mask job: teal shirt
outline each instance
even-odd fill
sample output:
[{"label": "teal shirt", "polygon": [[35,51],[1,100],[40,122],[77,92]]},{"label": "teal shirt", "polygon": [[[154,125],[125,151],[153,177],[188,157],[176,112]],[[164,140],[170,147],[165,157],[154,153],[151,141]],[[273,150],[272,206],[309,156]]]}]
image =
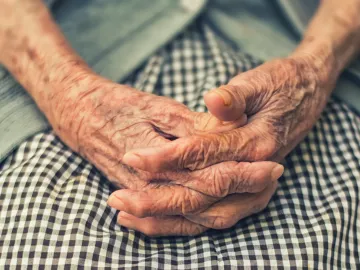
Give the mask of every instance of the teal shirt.
[{"label": "teal shirt", "polygon": [[[223,37],[227,39],[242,50],[264,60],[287,55],[294,49],[309,19],[315,10],[317,1],[311,0],[278,0],[276,5],[274,1],[262,0],[155,0],[148,1],[140,0],[123,1],[115,0],[62,0],[53,10],[55,18],[73,47],[87,62],[91,67],[101,75],[116,81],[122,80],[159,48],[168,42],[188,25],[201,13]],[[25,139],[49,127],[47,121],[23,88],[8,74],[0,68],[0,160],[6,157],[9,152]],[[353,66],[347,71],[347,75],[339,80],[339,84],[334,94],[345,101],[360,113],[360,92],[359,88],[360,72],[359,62],[354,61]]]}]

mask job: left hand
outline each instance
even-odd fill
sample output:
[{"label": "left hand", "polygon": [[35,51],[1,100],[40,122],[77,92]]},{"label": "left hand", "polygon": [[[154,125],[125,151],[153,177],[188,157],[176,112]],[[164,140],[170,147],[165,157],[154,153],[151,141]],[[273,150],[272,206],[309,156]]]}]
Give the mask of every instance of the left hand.
[{"label": "left hand", "polygon": [[248,123],[241,127],[218,134],[204,134],[180,138],[162,146],[133,150],[126,153],[123,161],[128,165],[146,171],[157,172],[184,168],[195,170],[226,161],[239,161],[282,160],[305,136],[313,126],[324,108],[336,80],[336,76],[332,76],[325,65],[315,64],[311,57],[304,56],[280,59],[271,61],[251,70],[238,75],[227,84],[211,91],[205,97],[205,102],[210,112],[219,119],[225,121],[234,121],[246,114],[248,118]]},{"label": "left hand", "polygon": [[[297,56],[268,62],[252,70],[238,75],[227,84],[209,92],[205,97],[206,104],[210,112],[220,120],[233,121],[247,114],[249,121],[245,126],[219,134],[197,135],[178,139],[163,146],[129,151],[124,158],[124,162],[133,167],[146,171],[157,172],[187,168],[191,170],[201,169],[220,162],[233,160],[237,161],[282,160],[305,136],[315,123],[325,106],[337,77],[332,75],[325,66],[318,63],[308,56],[301,57]],[[228,196],[203,212],[196,215],[181,217],[154,217],[139,219],[123,212],[119,214],[119,223],[125,226],[139,230],[152,235],[177,234],[192,234],[201,232],[209,228],[227,228],[233,225],[240,219],[252,213],[258,212],[265,207],[276,189],[276,183],[257,194],[236,194]],[[134,200],[132,203],[141,208],[142,202]],[[131,157],[135,154],[139,163]]]}]

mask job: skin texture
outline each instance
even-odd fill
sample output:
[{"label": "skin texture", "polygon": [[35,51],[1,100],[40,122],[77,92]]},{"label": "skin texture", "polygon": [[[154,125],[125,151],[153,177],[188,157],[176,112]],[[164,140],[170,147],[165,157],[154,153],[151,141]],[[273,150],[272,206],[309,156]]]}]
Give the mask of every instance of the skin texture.
[{"label": "skin texture", "polygon": [[128,228],[140,231],[149,236],[184,235],[197,235],[211,228],[216,229],[226,229],[231,227],[236,224],[239,220],[251,215],[262,211],[267,205],[272,195],[275,191],[277,186],[277,182],[274,182],[261,192],[254,194],[235,194],[227,196],[226,198],[215,204],[206,210],[195,214],[183,216],[153,216],[141,218],[121,211],[118,216],[118,223]]},{"label": "skin texture", "polygon": [[[217,134],[197,135],[176,140],[164,146],[136,150],[128,153],[123,160],[130,165],[145,170],[154,172],[170,170],[181,167],[193,170],[203,168],[220,162],[232,160],[243,161],[268,160],[280,160],[298,143],[314,124],[322,111],[334,82],[324,74],[324,78],[320,78],[319,72],[303,58],[289,58],[271,61],[254,69],[236,76],[227,84],[212,91],[205,96],[205,102],[211,113],[221,119],[230,121],[248,114],[249,120],[245,126]],[[225,106],[224,98],[229,102]],[[133,154],[138,159],[131,159]]]},{"label": "skin texture", "polygon": [[[151,172],[164,172],[173,170],[180,167],[195,171],[229,160],[245,161],[264,160],[281,160],[302,139],[315,123],[326,103],[327,97],[324,93],[329,92],[334,83],[324,75],[324,79],[319,76],[320,72],[315,72],[315,67],[306,62],[304,57],[298,58],[293,58],[274,60],[235,77],[227,84],[212,91],[205,96],[205,101],[212,114],[223,120],[231,120],[231,117],[238,118],[245,114],[249,117],[248,123],[244,126],[217,134],[203,134],[180,138],[165,145],[152,148],[140,149],[128,152],[124,158],[124,162],[134,167]],[[206,228],[223,229],[231,227],[239,220],[253,213],[258,212],[265,208],[276,188],[276,182],[260,193],[254,194],[236,194],[214,204],[209,208],[195,215],[185,215],[186,221],[181,221],[186,224],[190,221],[202,225],[202,231]],[[133,191],[123,190],[115,192],[108,204],[131,215],[121,214],[118,221],[125,226],[149,233],[145,221],[150,223],[150,228],[165,223],[172,223],[171,219],[162,220],[158,217],[150,218],[158,212],[148,213],[149,218],[144,220],[137,220],[138,212],[150,205],[160,208],[162,207],[155,202],[161,198],[162,194],[154,194],[145,202],[140,199],[144,196]],[[196,225],[183,225],[182,229],[187,235],[191,231],[197,232],[200,228]],[[118,200],[127,201],[122,205],[116,204]],[[223,100],[224,96],[229,101],[226,106]],[[165,234],[164,230],[160,231],[160,235]],[[132,159],[133,153],[138,158]],[[140,157],[142,162],[137,163]],[[137,211],[133,211],[135,205]],[[152,234],[157,235],[156,231]],[[174,234],[178,233],[177,229]]]},{"label": "skin texture", "polygon": [[[174,101],[139,92],[134,89],[108,81],[96,75],[70,47],[40,0],[2,0],[0,4],[0,60],[32,96],[62,140],[70,147],[81,154],[105,173],[112,182],[125,188],[117,191],[109,197],[109,205],[121,211],[118,220],[120,224],[143,232],[149,235],[196,235],[210,228],[221,229],[231,227],[240,219],[264,209],[276,189],[277,179],[283,172],[283,168],[268,160],[280,160],[305,136],[320,114],[340,72],[358,50],[360,42],[359,31],[360,0],[328,0],[323,2],[299,48],[288,58],[275,60],[248,72],[238,75],[226,85],[207,95],[204,100],[213,116],[193,113]],[[166,115],[159,109],[165,106],[168,110]],[[243,126],[246,117],[249,122]],[[230,122],[225,124],[220,120],[226,120]]]},{"label": "skin texture", "polygon": [[[209,134],[233,129],[242,124],[243,120],[236,122],[228,122],[224,124],[219,120],[209,114],[192,112],[185,106],[170,99],[141,92],[127,86],[117,84],[96,76],[84,76],[76,80],[77,86],[64,92],[57,92],[49,96],[49,102],[54,118],[53,127],[59,137],[74,150],[87,159],[98,168],[117,186],[132,191],[142,192],[141,200],[146,203],[146,194],[151,197],[155,194],[163,194],[162,199],[141,209],[134,205],[133,210],[139,216],[144,216],[150,214],[179,214],[192,213],[205,209],[215,202],[231,193],[259,192],[278,178],[282,174],[283,168],[275,163],[267,161],[258,163],[236,162],[226,162],[195,171],[185,170],[176,170],[165,172],[155,173],[137,170],[123,163],[122,159],[125,152],[144,147],[165,145],[175,138],[189,136],[197,134]],[[163,205],[162,209],[153,205]],[[167,107],[166,114],[162,108]]]},{"label": "skin texture", "polygon": [[[339,1],[329,0],[322,2],[305,35],[303,40],[294,53],[287,58],[274,60],[264,64],[255,69],[239,75],[234,78],[227,84],[211,91],[204,97],[209,111],[220,120],[231,121],[247,115],[248,121],[247,125],[220,134],[198,135],[179,139],[161,147],[146,148],[128,152],[124,157],[124,162],[134,167],[153,172],[167,171],[176,168],[199,169],[228,160],[246,161],[271,160],[281,160],[305,137],[320,115],[340,73],[351,59],[357,54],[360,48],[360,1],[356,0]],[[131,210],[131,206],[124,207],[116,204],[116,199],[121,200],[125,191],[114,193],[111,197],[110,205],[125,212],[120,212],[118,222],[125,226],[151,235],[184,234],[197,234],[209,228],[221,229],[230,227],[238,220],[252,213],[257,212],[264,208],[275,190],[276,182],[257,194],[237,194],[231,195],[195,216],[185,214],[185,219],[181,217],[148,217],[140,219]],[[258,205],[250,210],[244,206],[249,198],[254,198],[248,205]],[[174,229],[163,229],[164,224]],[[171,227],[177,221],[178,226]]]},{"label": "skin texture", "polygon": [[[105,174],[116,185],[127,191],[142,192],[139,198],[144,204],[132,206],[132,210],[137,216],[158,215],[190,215],[194,217],[207,209],[213,204],[230,194],[255,193],[259,194],[269,187],[274,185],[283,172],[283,166],[270,161],[262,161],[253,163],[230,161],[194,171],[187,169],[177,169],[165,172],[148,172],[132,168],[123,162],[123,155],[128,151],[167,144],[176,139],[194,135],[206,135],[228,131],[246,124],[246,115],[234,121],[224,123],[209,114],[192,112],[183,105],[170,99],[143,93],[127,86],[114,83],[95,74],[79,56],[71,48],[53,21],[49,12],[40,0],[2,0],[0,4],[0,61],[28,91],[44,114],[59,137],[71,148],[87,159]],[[127,204],[125,197],[122,202],[116,201],[117,205]],[[153,197],[158,199],[154,204]]]}]

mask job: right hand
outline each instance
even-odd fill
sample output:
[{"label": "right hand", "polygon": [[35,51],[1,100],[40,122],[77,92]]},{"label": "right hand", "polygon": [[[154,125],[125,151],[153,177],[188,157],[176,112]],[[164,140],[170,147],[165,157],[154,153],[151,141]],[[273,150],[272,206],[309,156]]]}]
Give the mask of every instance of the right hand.
[{"label": "right hand", "polygon": [[133,190],[144,191],[144,196],[138,200],[146,200],[146,194],[151,196],[153,201],[157,201],[156,205],[143,205],[136,209],[129,209],[130,212],[138,216],[159,215],[183,215],[197,212],[208,208],[212,204],[231,193],[260,192],[281,175],[272,173],[277,164],[273,162],[256,162],[252,163],[231,161],[218,164],[197,171],[185,170],[179,170],[156,173],[141,171],[125,165],[122,161],[124,154],[133,149],[164,145],[177,138],[193,135],[227,131],[243,125],[246,119],[224,123],[209,114],[192,112],[186,106],[168,98],[158,96],[138,91],[125,85],[120,85],[95,75],[81,75],[73,86],[58,92],[51,96],[49,104],[51,109],[49,120],[55,131],[65,143],[88,160],[104,173],[116,186],[124,188],[124,193]]}]

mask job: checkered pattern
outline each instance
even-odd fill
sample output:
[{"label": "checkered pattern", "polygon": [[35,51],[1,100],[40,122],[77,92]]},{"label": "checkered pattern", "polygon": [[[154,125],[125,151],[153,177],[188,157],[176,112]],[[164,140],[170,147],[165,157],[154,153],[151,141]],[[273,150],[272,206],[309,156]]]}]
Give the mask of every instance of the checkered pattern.
[{"label": "checkered pattern", "polygon": [[[316,126],[305,140],[289,156],[285,162],[286,169],[278,190],[265,211],[240,221],[234,228],[222,231],[211,230],[197,237],[175,237],[149,238],[137,232],[116,225],[116,211],[107,207],[106,200],[114,188],[97,169],[69,149],[50,131],[38,135],[21,144],[0,166],[0,265],[10,268],[24,268],[28,267],[68,269],[89,268],[219,269],[359,269],[360,217],[360,118],[339,101],[331,100]],[[226,82],[237,73],[254,67],[258,63],[249,56],[240,54],[221,41],[207,25],[199,22],[152,57],[128,79],[128,83],[144,91],[169,96],[188,105],[192,109],[201,111],[205,109],[202,99],[203,92]]]}]

